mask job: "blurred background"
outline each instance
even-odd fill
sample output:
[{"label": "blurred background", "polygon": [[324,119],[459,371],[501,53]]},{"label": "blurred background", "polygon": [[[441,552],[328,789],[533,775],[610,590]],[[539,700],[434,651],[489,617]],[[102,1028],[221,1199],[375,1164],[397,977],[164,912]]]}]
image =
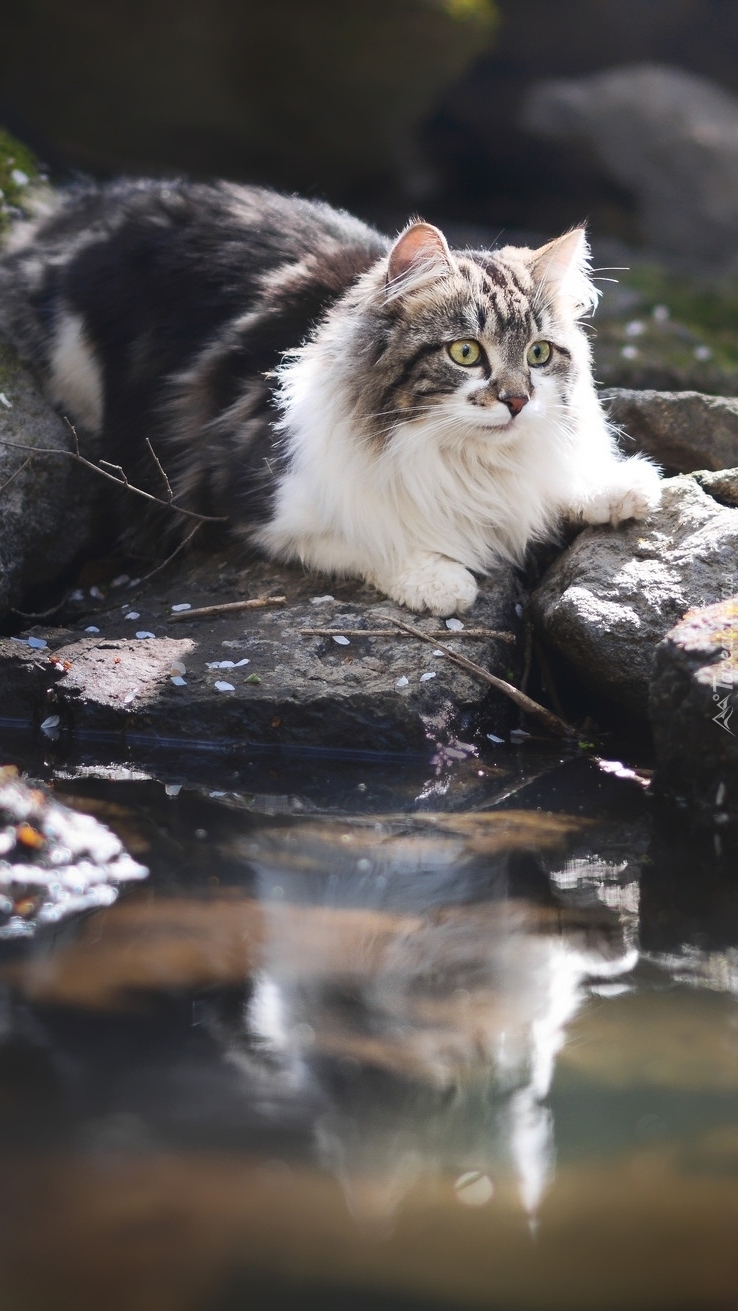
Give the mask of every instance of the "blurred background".
[{"label": "blurred background", "polygon": [[524,106],[532,88],[543,81],[647,62],[689,70],[738,96],[738,5],[729,0],[433,0],[113,0],[28,0],[5,9],[0,47],[0,115],[6,127],[34,148],[55,171],[79,169],[99,174],[167,170],[259,181],[321,195],[362,210],[422,205],[474,223],[555,230],[587,217],[605,232],[638,240],[637,199],[603,162],[596,141],[550,140],[546,122],[522,124]]},{"label": "blurred background", "polygon": [[[732,0],[388,0],[104,0],[26,0],[4,12],[0,45],[0,122],[42,160],[52,175],[180,172],[266,183],[342,204],[392,232],[414,212],[443,225],[456,243],[547,238],[587,219],[598,263],[631,270],[606,297],[610,318],[623,321],[600,337],[598,367],[603,382],[637,386],[684,387],[734,394],[738,364],[734,330],[738,303],[738,7]],[[624,327],[644,312],[648,328],[634,342]]]}]

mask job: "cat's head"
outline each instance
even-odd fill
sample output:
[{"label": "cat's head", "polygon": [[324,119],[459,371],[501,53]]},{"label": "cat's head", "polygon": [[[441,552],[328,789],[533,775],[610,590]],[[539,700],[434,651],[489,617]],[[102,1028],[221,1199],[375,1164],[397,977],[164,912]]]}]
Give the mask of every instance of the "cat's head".
[{"label": "cat's head", "polygon": [[388,441],[397,425],[421,421],[430,427],[443,447],[474,439],[499,444],[519,438],[531,424],[554,420],[564,431],[577,380],[589,373],[589,349],[578,320],[593,308],[598,296],[588,276],[588,249],[584,232],[579,228],[536,250],[509,246],[497,251],[452,252],[440,230],[420,221],[410,224],[393,245],[386,260],[369,275],[352,307],[357,319],[351,383],[357,414],[377,441]]}]

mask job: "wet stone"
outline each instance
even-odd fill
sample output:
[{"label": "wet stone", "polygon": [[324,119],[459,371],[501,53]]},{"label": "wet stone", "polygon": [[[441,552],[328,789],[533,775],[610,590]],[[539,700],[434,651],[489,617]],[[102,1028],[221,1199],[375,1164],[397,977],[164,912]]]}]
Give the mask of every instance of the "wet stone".
[{"label": "wet stone", "polygon": [[[466,625],[506,633],[507,640],[492,637],[475,640],[447,628],[442,620],[409,614],[366,585],[350,580],[331,580],[332,595],[325,595],[326,578],[264,561],[248,562],[236,552],[195,556],[166,581],[127,590],[128,602],[112,590],[95,611],[86,611],[75,629],[33,628],[31,635],[47,641],[43,650],[13,638],[0,640],[0,714],[39,725],[56,714],[62,740],[82,729],[175,742],[286,744],[362,750],[426,751],[431,747],[481,730],[501,732],[518,719],[508,703],[481,680],[433,652],[436,648],[391,629],[391,618],[412,622],[423,631],[443,634],[443,642],[503,678],[516,669],[516,584],[512,571],[501,567],[485,581]],[[266,596],[285,596],[287,604],[197,616],[199,608]]]}]

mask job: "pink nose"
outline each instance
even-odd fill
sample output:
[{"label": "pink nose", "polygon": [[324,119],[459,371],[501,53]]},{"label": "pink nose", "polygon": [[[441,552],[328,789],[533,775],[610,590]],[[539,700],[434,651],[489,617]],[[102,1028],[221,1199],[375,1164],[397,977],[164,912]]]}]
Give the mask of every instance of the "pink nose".
[{"label": "pink nose", "polygon": [[529,397],[525,395],[516,395],[500,392],[498,398],[500,402],[506,405],[512,417],[516,417],[528,402]]}]

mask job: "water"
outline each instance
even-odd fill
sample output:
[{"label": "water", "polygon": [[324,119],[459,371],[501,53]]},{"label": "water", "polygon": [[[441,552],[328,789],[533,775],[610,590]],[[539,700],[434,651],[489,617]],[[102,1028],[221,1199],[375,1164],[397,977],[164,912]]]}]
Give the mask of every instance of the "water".
[{"label": "water", "polygon": [[25,761],[55,779],[56,793],[114,826],[153,873],[115,904],[0,954],[0,1101],[2,1306],[14,1311],[234,1311],[246,1307],[449,1311],[453,1308],[727,1311],[738,1303],[738,898],[733,859],[686,835],[637,782],[535,744],[496,748],[487,760],[408,761],[255,754],[115,763],[96,742],[72,762]]}]

